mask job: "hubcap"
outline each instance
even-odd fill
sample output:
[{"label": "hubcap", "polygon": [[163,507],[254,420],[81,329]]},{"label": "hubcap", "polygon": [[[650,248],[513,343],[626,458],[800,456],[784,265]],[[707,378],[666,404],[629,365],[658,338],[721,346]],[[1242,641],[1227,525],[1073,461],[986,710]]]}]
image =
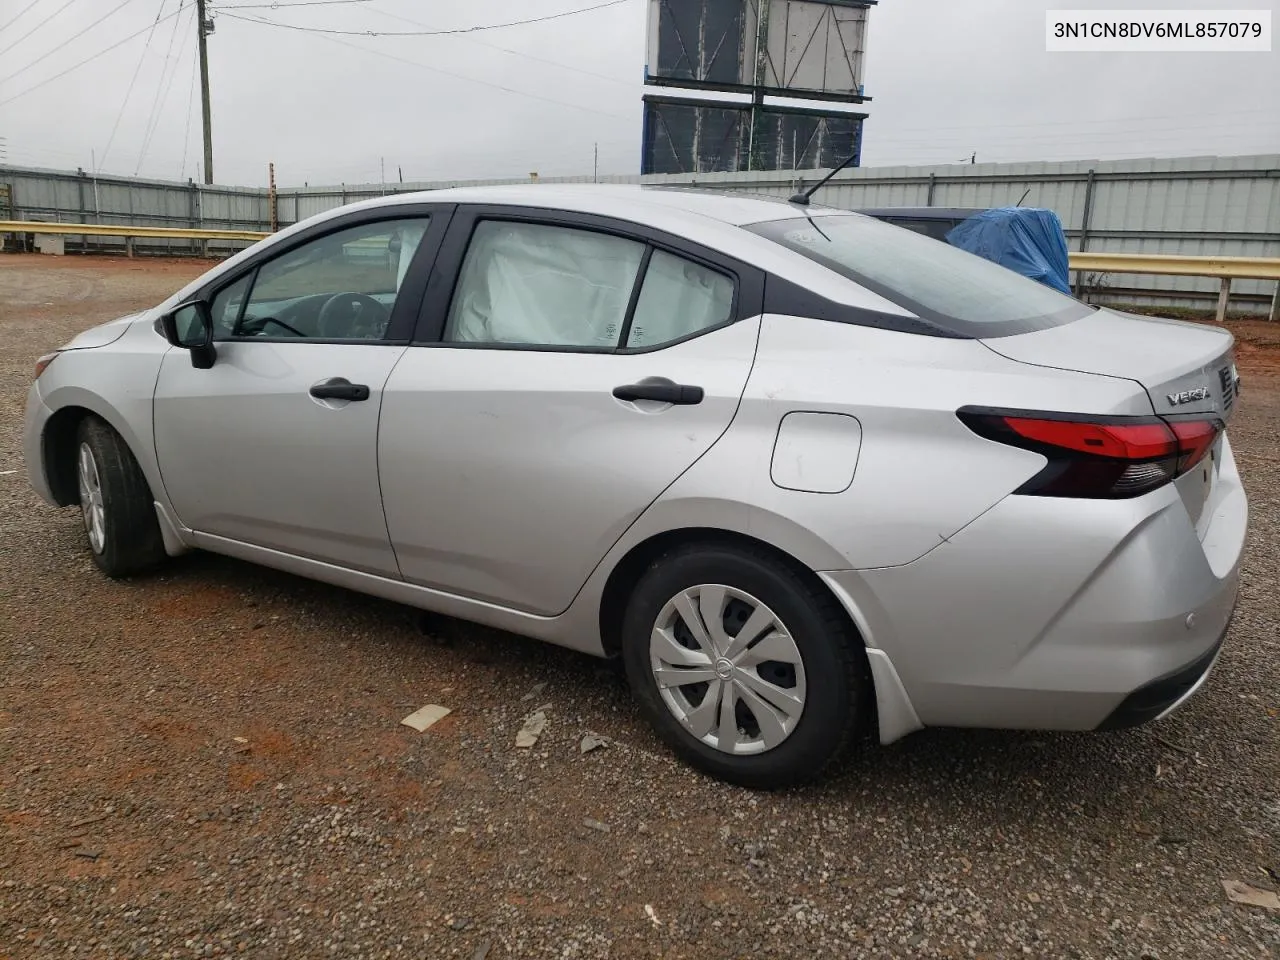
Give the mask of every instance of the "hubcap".
[{"label": "hubcap", "polygon": [[101,554],[105,546],[105,509],[99,474],[93,454],[87,445],[82,443],[80,447],[78,461],[78,478],[79,494],[83,517],[91,548],[96,553]]},{"label": "hubcap", "polygon": [[723,752],[738,755],[758,754],[780,745],[794,730],[804,710],[806,690],[804,664],[793,638],[779,618],[764,603],[745,592],[725,585],[705,584],[686,589],[671,599],[660,612],[651,634],[650,653],[651,668],[662,699],[675,718],[700,741]]}]

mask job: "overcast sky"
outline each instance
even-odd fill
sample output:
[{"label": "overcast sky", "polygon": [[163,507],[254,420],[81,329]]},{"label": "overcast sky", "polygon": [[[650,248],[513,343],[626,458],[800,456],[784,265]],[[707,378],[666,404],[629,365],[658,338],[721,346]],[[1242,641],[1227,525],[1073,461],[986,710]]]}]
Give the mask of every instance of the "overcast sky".
[{"label": "overcast sky", "polygon": [[[597,143],[601,173],[638,173],[647,0],[628,0],[566,18],[463,35],[415,37],[330,35],[232,19],[253,17],[301,27],[359,31],[445,29],[518,20],[591,6],[604,0],[329,0],[294,6],[300,0],[211,0],[217,30],[209,40],[216,181],[251,186],[265,183],[270,160],[281,184],[378,182],[380,178],[430,179],[589,174]],[[1051,54],[1044,51],[1044,11],[1052,7],[1115,8],[1121,0],[967,0],[884,0],[870,13],[864,165],[948,163],[976,154],[981,161],[1280,153],[1280,53]],[[0,145],[11,164],[88,170],[94,157],[101,171],[174,179],[196,177],[201,150],[193,0],[0,0]],[[1161,0],[1127,7],[1270,9],[1280,30],[1280,0]]]}]

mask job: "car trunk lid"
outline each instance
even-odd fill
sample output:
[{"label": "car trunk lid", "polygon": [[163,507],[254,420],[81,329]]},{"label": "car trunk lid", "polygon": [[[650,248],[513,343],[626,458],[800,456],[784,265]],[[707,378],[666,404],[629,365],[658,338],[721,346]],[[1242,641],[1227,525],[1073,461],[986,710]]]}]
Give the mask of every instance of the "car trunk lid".
[{"label": "car trunk lid", "polygon": [[[1228,422],[1240,388],[1233,356],[1233,337],[1225,331],[1204,325],[1147,317],[1102,308],[1076,322],[1028,333],[982,340],[989,349],[1012,360],[1028,364],[1132,380],[1144,388],[1157,415],[1182,418],[1196,415]],[[1201,537],[1207,527],[1204,505],[1211,498],[1221,458],[1221,437],[1207,458],[1174,482]]]}]

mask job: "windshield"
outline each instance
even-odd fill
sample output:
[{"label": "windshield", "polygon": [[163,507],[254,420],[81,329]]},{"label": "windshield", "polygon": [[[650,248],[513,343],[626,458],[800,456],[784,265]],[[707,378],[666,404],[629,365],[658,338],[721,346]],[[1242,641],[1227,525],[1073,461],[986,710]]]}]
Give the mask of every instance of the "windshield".
[{"label": "windshield", "polygon": [[867,217],[853,214],[780,220],[754,224],[746,228],[822,264],[950,332],[973,338],[1007,336],[1066,324],[1091,313],[1094,308],[995,263],[920,234]]}]

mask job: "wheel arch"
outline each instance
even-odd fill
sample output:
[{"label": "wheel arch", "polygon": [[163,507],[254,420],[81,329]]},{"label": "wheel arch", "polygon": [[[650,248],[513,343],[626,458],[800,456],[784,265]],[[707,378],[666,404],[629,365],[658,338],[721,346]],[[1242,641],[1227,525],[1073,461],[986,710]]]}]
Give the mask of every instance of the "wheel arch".
[{"label": "wheel arch", "polygon": [[889,657],[875,646],[865,611],[861,609],[848,590],[834,587],[835,581],[827,575],[821,575],[792,554],[772,543],[739,531],[712,527],[683,527],[658,532],[633,545],[612,568],[602,589],[599,607],[599,635],[604,655],[612,657],[621,653],[621,637],[628,598],[646,569],[663,552],[692,543],[736,546],[765,552],[831,597],[842,618],[864,650],[869,678],[870,703],[866,704],[874,735],[883,743],[890,743],[922,727],[910,699]]},{"label": "wheel arch", "polygon": [[664,552],[693,543],[740,547],[764,552],[805,579],[832,598],[840,609],[849,627],[865,646],[866,638],[841,599],[817,573],[795,556],[770,542],[739,531],[714,527],[680,527],[656,533],[631,546],[612,568],[602,590],[599,608],[599,627],[602,646],[607,657],[617,655],[621,648],[621,633],[628,599],[646,569]]},{"label": "wheel arch", "polygon": [[60,386],[42,397],[44,402],[53,411],[43,426],[40,447],[45,477],[55,501],[64,507],[78,501],[75,473],[75,440],[77,427],[86,416],[95,416],[103,421],[120,436],[138,463],[154,498],[159,502],[166,502],[149,435],[141,438],[111,403],[92,390],[77,386]]},{"label": "wheel arch", "polygon": [[78,502],[78,493],[76,467],[76,451],[78,427],[88,417],[99,415],[86,407],[71,405],[60,408],[50,416],[44,427],[41,440],[43,468],[49,490],[58,506],[69,506]]}]

